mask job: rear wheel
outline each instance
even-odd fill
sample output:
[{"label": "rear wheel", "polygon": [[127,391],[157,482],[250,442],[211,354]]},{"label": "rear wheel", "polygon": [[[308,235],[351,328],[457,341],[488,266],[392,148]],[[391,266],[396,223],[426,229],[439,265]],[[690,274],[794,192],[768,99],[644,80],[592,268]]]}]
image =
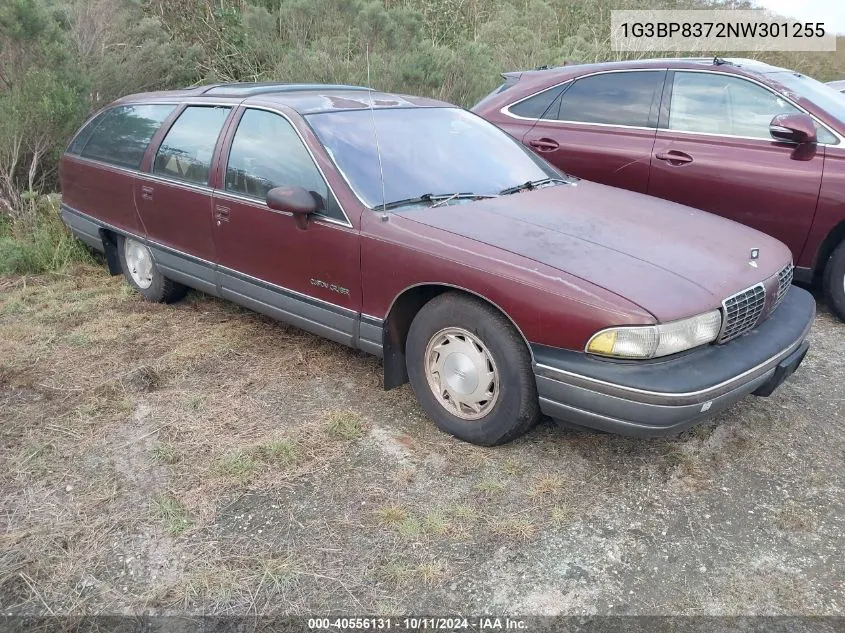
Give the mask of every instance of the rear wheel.
[{"label": "rear wheel", "polygon": [[529,430],[540,417],[538,397],[529,352],[523,340],[508,319],[490,305],[478,299],[450,291],[435,298],[421,308],[411,325],[406,344],[406,355],[409,380],[420,403],[439,428],[465,441],[482,445],[494,445],[508,442]]},{"label": "rear wheel", "polygon": [[167,278],[158,270],[149,248],[137,240],[118,236],[117,245],[122,270],[126,279],[145,299],[155,302],[173,302],[179,300],[186,294],[187,288],[182,285]]},{"label": "rear wheel", "polygon": [[823,282],[824,290],[829,305],[835,314],[845,322],[845,240],[834,250],[825,267]]}]

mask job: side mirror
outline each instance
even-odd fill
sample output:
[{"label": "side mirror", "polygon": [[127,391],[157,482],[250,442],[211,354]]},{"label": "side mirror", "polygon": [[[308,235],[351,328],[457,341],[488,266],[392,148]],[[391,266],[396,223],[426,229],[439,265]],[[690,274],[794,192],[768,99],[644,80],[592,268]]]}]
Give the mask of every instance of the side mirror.
[{"label": "side mirror", "polygon": [[317,211],[317,202],[312,194],[308,191],[301,187],[277,187],[272,189],[267,193],[266,200],[268,207],[274,210],[292,213],[295,215],[307,215]]},{"label": "side mirror", "polygon": [[772,120],[769,127],[770,134],[775,140],[795,143],[799,144],[812,143],[816,143],[817,139],[816,127],[813,120],[809,115],[801,113],[802,114],[784,114],[776,115]]}]

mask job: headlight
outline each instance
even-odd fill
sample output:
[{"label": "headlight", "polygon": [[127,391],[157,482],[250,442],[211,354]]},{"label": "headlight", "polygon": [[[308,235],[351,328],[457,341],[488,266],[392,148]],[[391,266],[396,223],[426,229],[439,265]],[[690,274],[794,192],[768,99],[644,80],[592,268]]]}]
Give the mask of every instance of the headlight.
[{"label": "headlight", "polygon": [[586,349],[588,353],[618,358],[645,359],[670,355],[714,341],[721,330],[722,318],[719,309],[694,317],[652,326],[625,326],[605,329],[595,334],[588,343]]}]

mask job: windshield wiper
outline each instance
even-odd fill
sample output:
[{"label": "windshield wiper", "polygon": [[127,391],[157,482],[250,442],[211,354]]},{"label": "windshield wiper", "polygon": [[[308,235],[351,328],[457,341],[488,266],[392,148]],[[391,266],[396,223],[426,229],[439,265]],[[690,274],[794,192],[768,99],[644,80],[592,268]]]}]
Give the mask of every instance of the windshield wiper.
[{"label": "windshield wiper", "polygon": [[500,195],[507,195],[527,190],[531,190],[543,187],[543,186],[553,184],[567,184],[572,181],[554,177],[546,178],[527,182],[504,189],[500,191]]},{"label": "windshield wiper", "polygon": [[432,204],[432,206],[439,206],[456,199],[478,199],[499,197],[493,194],[463,193],[434,194],[430,193],[426,193],[419,196],[390,202],[383,205],[383,209],[389,209],[416,204],[427,203]]}]

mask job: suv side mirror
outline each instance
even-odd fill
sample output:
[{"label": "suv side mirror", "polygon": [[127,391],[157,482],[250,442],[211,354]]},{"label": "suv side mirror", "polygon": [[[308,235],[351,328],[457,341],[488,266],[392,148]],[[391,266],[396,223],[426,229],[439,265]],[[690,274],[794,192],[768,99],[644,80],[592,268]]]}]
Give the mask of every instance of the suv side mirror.
[{"label": "suv side mirror", "polygon": [[809,143],[816,143],[817,139],[816,127],[813,120],[809,115],[801,113],[802,114],[784,114],[776,115],[772,120],[769,127],[770,134],[776,140],[796,143],[800,144]]},{"label": "suv side mirror", "polygon": [[317,202],[312,194],[308,191],[301,187],[277,187],[272,189],[267,193],[266,200],[268,207],[274,210],[291,213],[295,215],[307,215],[317,211]]}]

